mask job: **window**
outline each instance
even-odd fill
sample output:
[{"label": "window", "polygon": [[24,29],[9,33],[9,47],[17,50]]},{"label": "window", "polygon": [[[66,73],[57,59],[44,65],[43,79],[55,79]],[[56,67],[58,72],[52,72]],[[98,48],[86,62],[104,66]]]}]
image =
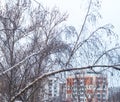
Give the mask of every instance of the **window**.
[{"label": "window", "polygon": [[52,86],[52,80],[49,80],[49,86]]},{"label": "window", "polygon": [[101,87],[98,83],[97,88],[99,89]]},{"label": "window", "polygon": [[106,95],[104,93],[102,97],[104,98],[102,99],[106,99]]},{"label": "window", "polygon": [[97,94],[97,98],[100,99],[100,94]]},{"label": "window", "polygon": [[103,86],[103,90],[105,87],[105,83]]}]

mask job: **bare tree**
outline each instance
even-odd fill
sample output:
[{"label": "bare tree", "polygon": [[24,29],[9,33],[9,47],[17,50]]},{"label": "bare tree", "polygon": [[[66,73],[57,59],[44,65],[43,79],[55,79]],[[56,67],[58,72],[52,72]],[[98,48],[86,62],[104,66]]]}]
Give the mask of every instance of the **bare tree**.
[{"label": "bare tree", "polygon": [[[0,10],[0,44],[1,42],[0,49],[0,69],[1,71],[0,76],[3,81],[4,79],[2,90],[1,90],[2,101],[13,102],[17,99],[26,102],[41,102],[42,99],[45,93],[44,86],[46,83],[46,78],[52,75],[63,72],[77,70],[86,69],[90,69],[96,73],[99,72],[104,72],[110,68],[119,70],[118,57],[119,53],[118,52],[120,47],[118,43],[114,43],[117,35],[110,29],[114,26],[109,24],[98,27],[93,26],[99,16],[98,8],[101,6],[99,0],[90,0],[88,1],[86,13],[79,33],[71,26],[62,28],[62,24],[67,18],[67,14],[62,14],[55,8],[51,11],[44,8],[41,4],[37,2],[36,7],[33,7],[32,3],[36,1],[28,0],[19,0],[11,2],[12,1],[8,0],[5,6],[4,5],[5,10]],[[112,47],[108,46],[111,42],[110,38],[114,39]],[[63,38],[66,36],[69,37],[69,41],[67,41]],[[107,43],[103,38],[107,37]],[[74,67],[79,66],[79,69]],[[74,40],[70,42],[71,38]],[[86,65],[88,67],[82,67]]]},{"label": "bare tree", "polygon": [[[4,74],[1,79],[4,81],[3,86],[1,92],[2,101],[5,101],[10,102],[12,97],[13,97],[22,89],[28,84],[39,76],[46,72],[48,72],[55,64],[59,63],[59,59],[58,61],[57,58],[53,59],[53,56],[61,55],[65,53],[69,55],[70,47],[61,40],[60,37],[62,30],[60,26],[62,25],[61,23],[65,21],[68,15],[64,14],[60,14],[60,12],[55,8],[51,11],[47,10],[40,5],[40,4],[35,7],[31,4],[35,1],[25,0],[21,0],[13,1],[13,2],[8,0],[4,7],[6,9],[0,11],[0,44],[1,42],[0,48],[0,52],[1,56],[0,61],[0,68],[1,72],[7,71],[9,70],[9,72]],[[40,101],[43,97],[44,93],[43,87],[45,83],[45,81],[41,81],[43,82],[38,82],[32,86],[30,90],[28,90],[19,97],[17,99],[22,101],[25,102],[36,102]],[[15,66],[15,69],[8,70],[11,66],[12,67]],[[31,54],[33,55],[29,57],[30,53]],[[15,64],[19,63],[17,66]]]}]

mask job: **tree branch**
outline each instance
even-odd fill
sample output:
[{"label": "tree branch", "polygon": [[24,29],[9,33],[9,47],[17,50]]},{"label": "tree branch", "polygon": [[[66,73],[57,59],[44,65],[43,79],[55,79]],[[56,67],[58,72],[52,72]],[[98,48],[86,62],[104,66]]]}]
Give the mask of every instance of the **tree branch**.
[{"label": "tree branch", "polygon": [[110,67],[116,69],[116,66],[118,70],[119,69],[120,71],[120,68],[117,67],[120,66],[120,65],[95,65],[93,66],[89,66],[78,68],[62,69],[51,72],[46,73],[42,75],[37,78],[32,82],[29,84],[24,88],[17,94],[11,99],[11,102],[14,102],[14,100],[27,90],[32,87],[35,83],[41,80],[42,80],[42,79],[55,74],[68,71],[81,70],[86,69],[90,69],[91,67],[95,68],[100,67]]},{"label": "tree branch", "polygon": [[11,67],[1,73],[0,72],[0,76],[4,75],[5,74],[18,66],[24,62],[28,59],[32,57],[33,56],[37,55],[42,51],[38,51],[38,52],[33,53],[25,58],[23,60]]}]

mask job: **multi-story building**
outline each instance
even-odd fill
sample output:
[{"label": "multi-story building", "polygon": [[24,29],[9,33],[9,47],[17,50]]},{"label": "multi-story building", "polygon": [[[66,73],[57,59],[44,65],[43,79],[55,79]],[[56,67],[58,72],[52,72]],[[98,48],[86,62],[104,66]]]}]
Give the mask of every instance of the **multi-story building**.
[{"label": "multi-story building", "polygon": [[63,83],[63,82],[58,85],[60,85],[59,90],[60,102],[65,102],[66,98],[66,83]]},{"label": "multi-story building", "polygon": [[66,86],[66,94],[67,102],[107,102],[108,98],[108,87],[107,76],[101,74],[97,74],[90,72],[86,72],[88,73],[81,72],[83,73],[78,73],[73,76],[69,76],[67,79]]},{"label": "multi-story building", "polygon": [[[55,77],[51,77],[49,78],[48,79],[48,80],[45,86],[45,91],[46,89],[45,93],[44,98],[45,101],[43,102],[47,102],[50,101],[51,102],[52,100],[57,100],[55,99],[59,98],[59,80]],[[54,101],[54,102],[55,102],[56,101]]]},{"label": "multi-story building", "polygon": [[108,101],[111,102],[119,102],[120,100],[120,87],[110,87],[109,90],[109,94]]}]

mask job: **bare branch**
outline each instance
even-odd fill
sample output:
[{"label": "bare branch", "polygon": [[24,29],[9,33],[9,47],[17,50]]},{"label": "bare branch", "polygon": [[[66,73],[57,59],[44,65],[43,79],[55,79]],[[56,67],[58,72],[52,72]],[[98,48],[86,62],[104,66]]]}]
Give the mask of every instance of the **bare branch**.
[{"label": "bare branch", "polygon": [[[27,90],[32,87],[35,83],[49,76],[59,73],[68,71],[81,70],[85,69],[83,70],[87,69],[101,67],[105,67],[103,68],[107,67],[116,68],[118,66],[120,66],[120,65],[96,65],[92,66],[88,66],[79,68],[73,68],[65,69],[57,70],[52,72],[46,73],[42,75],[37,78],[23,89],[11,99],[11,102],[15,102],[13,101]],[[118,69],[119,69],[119,68],[118,67]]]}]

